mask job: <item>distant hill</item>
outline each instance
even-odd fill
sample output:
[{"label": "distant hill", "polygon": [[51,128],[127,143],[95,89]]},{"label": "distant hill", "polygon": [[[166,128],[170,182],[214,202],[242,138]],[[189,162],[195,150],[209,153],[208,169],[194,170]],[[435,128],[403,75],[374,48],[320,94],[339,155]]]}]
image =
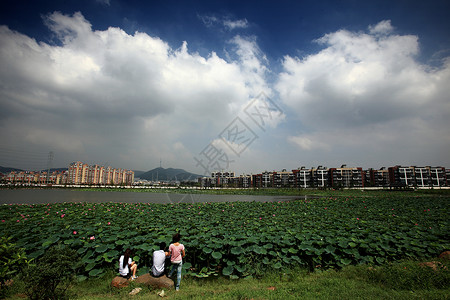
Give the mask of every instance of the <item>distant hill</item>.
[{"label": "distant hill", "polygon": [[135,177],[136,177],[140,178],[141,177],[139,176],[143,174],[147,172],[145,171],[133,170]]},{"label": "distant hill", "polygon": [[4,174],[8,173],[12,171],[17,171],[19,172],[24,170],[14,168],[6,167],[4,167],[0,166],[0,172]]},{"label": "distant hill", "polygon": [[138,176],[135,172],[135,177],[140,177],[138,178],[149,180],[170,181],[172,180],[185,181],[189,180],[194,181],[199,177],[201,177],[201,175],[194,174],[186,171],[182,169],[167,168],[167,169],[159,167],[141,174]]},{"label": "distant hill", "polygon": [[[4,167],[0,166],[0,172],[4,174],[14,171],[19,172],[23,171],[27,171],[28,170],[16,169],[18,168]],[[51,167],[50,172],[56,171],[59,172],[63,172],[69,169],[67,168],[52,168]],[[43,169],[42,172],[46,172],[47,170],[48,169]]]},{"label": "distant hill", "polygon": [[[59,172],[63,172],[68,170],[67,166],[66,168],[50,168],[50,172],[54,172],[55,171]],[[48,169],[44,169],[40,171],[46,172],[47,170]]]}]

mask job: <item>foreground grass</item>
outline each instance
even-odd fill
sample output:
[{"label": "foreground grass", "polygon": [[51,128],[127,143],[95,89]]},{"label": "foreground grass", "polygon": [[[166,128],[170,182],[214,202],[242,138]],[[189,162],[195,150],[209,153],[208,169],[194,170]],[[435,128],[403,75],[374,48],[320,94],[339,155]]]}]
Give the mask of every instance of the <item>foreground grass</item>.
[{"label": "foreground grass", "polygon": [[[180,291],[169,290],[165,291],[167,299],[311,299],[450,299],[450,278],[448,261],[440,261],[444,264],[437,270],[421,266],[415,261],[405,261],[400,263],[388,264],[374,268],[366,266],[350,266],[338,271],[333,270],[319,271],[309,273],[301,269],[295,269],[275,272],[267,271],[259,278],[232,280],[221,277],[215,278],[200,279],[189,277],[183,277]],[[162,299],[158,295],[161,291],[133,283],[128,287],[119,290],[111,287],[110,282],[114,276],[112,272],[102,278],[89,280],[73,285],[68,292],[68,297],[76,299],[122,299],[131,298],[129,294],[135,287],[142,287],[141,292],[132,298],[135,299]],[[8,299],[21,299],[20,290],[24,283],[19,281],[11,294],[15,294]]]}]

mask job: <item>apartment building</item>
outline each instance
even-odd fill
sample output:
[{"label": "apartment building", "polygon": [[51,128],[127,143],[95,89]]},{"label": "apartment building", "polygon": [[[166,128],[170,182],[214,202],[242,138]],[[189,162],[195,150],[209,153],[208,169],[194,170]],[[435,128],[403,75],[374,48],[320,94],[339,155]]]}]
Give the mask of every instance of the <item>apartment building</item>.
[{"label": "apartment building", "polygon": [[446,186],[448,177],[446,175],[446,171],[444,167],[435,167],[427,166],[426,168],[428,169],[430,176],[430,185],[433,187],[439,187]]},{"label": "apartment building", "polygon": [[288,171],[284,169],[280,172],[273,171],[272,174],[272,187],[281,188],[290,188],[294,187],[294,182],[295,182],[294,178],[294,174],[292,171]]},{"label": "apartment building", "polygon": [[289,171],[284,170],[271,172],[265,171],[258,174],[234,176],[234,172],[220,172],[212,173],[212,177],[203,177],[200,182],[202,187],[227,187],[246,188],[250,187],[257,188],[327,188],[332,187],[336,188],[391,187],[395,188],[400,187],[440,187],[449,186],[450,170],[442,167],[432,167],[428,166],[424,167],[411,166],[407,167],[397,166],[387,168],[383,167],[378,170],[374,169],[363,170],[361,167],[349,167],[343,165],[339,168],[330,168],[319,166],[316,168],[307,169],[303,166],[300,168]]},{"label": "apartment building", "polygon": [[88,179],[89,165],[78,161],[69,165],[68,170],[68,183],[71,184],[86,184]]},{"label": "apartment building", "polygon": [[64,172],[53,171],[48,175],[47,171],[38,172],[30,171],[21,171],[17,172],[13,171],[8,173],[4,178],[7,182],[25,184],[61,184],[65,182],[68,175]]},{"label": "apartment building", "polygon": [[68,170],[68,184],[82,184],[105,185],[123,185],[121,184],[131,185],[134,181],[134,172],[129,170],[121,169],[116,169],[109,166],[105,167],[97,165],[90,165],[80,162],[75,162],[70,164]]},{"label": "apartment building", "polygon": [[389,172],[390,186],[415,187],[435,187],[448,186],[448,175],[445,168],[441,167],[433,167],[429,166],[423,167],[411,166],[409,167],[395,166],[389,168]]},{"label": "apartment building", "polygon": [[252,187],[257,188],[261,188],[262,186],[262,174],[252,174]]},{"label": "apartment building", "polygon": [[365,173],[365,186],[384,187],[388,187],[389,185],[389,171],[384,167],[383,167],[378,170],[370,168]]},{"label": "apartment building", "polygon": [[343,165],[339,168],[329,168],[329,177],[331,181],[331,187],[345,187],[347,188],[352,187],[364,187],[364,181],[365,183],[364,176],[365,178],[362,168],[350,167],[345,166],[347,165]]},{"label": "apartment building", "polygon": [[313,186],[313,181],[312,170],[308,169],[306,169],[303,165],[302,167],[295,170],[292,170],[294,182],[294,187],[299,188],[308,188]]},{"label": "apartment building", "polygon": [[234,178],[235,177],[235,173],[233,172],[212,172],[211,174],[212,182],[211,182],[214,186],[219,187],[227,187],[229,183],[231,183],[235,181],[230,178]]},{"label": "apartment building", "polygon": [[388,168],[390,181],[390,186],[397,187],[411,187],[415,186],[414,166],[407,167],[397,166],[393,166],[395,167],[390,167]]},{"label": "apartment building", "polygon": [[412,167],[414,168],[413,170],[414,176],[415,186],[420,187],[429,187],[431,183],[431,178],[429,170],[427,167]]},{"label": "apartment building", "polygon": [[319,166],[316,168],[312,168],[311,171],[313,177],[313,181],[314,187],[322,188],[329,187],[330,187],[329,169],[327,167]]}]

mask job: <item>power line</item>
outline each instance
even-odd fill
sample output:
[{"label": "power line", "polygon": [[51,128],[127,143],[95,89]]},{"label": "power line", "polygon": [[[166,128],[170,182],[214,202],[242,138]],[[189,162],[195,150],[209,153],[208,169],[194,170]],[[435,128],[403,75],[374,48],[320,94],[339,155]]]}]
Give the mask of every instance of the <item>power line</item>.
[{"label": "power line", "polygon": [[45,169],[48,165],[48,152],[39,151],[35,151],[31,149],[14,148],[2,146],[0,146],[0,166],[20,169],[33,170],[41,170]]}]

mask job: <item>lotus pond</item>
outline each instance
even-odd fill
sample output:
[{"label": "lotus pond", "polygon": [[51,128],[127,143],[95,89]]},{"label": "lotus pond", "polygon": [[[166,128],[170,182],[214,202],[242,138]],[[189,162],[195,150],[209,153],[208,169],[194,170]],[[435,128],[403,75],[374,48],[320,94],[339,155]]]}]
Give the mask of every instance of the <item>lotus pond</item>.
[{"label": "lotus pond", "polygon": [[25,205],[0,205],[0,234],[12,237],[17,246],[25,248],[29,258],[38,258],[52,245],[63,244],[77,250],[83,265],[78,279],[100,276],[109,270],[116,269],[118,259],[122,251],[128,247],[133,248],[141,273],[149,271],[153,251],[159,249],[158,245],[162,240],[169,244],[175,231],[183,234],[182,242],[186,247],[186,257],[183,266],[184,272],[197,277],[224,275],[233,278],[253,276],[261,269],[271,268],[278,269],[298,265],[309,269],[338,268],[352,264],[378,264],[408,258],[423,258],[434,257],[444,250],[450,249],[449,197],[432,195],[404,197],[394,193],[371,197],[327,197],[309,200],[270,202],[183,203],[177,204],[123,203],[60,203]]}]

